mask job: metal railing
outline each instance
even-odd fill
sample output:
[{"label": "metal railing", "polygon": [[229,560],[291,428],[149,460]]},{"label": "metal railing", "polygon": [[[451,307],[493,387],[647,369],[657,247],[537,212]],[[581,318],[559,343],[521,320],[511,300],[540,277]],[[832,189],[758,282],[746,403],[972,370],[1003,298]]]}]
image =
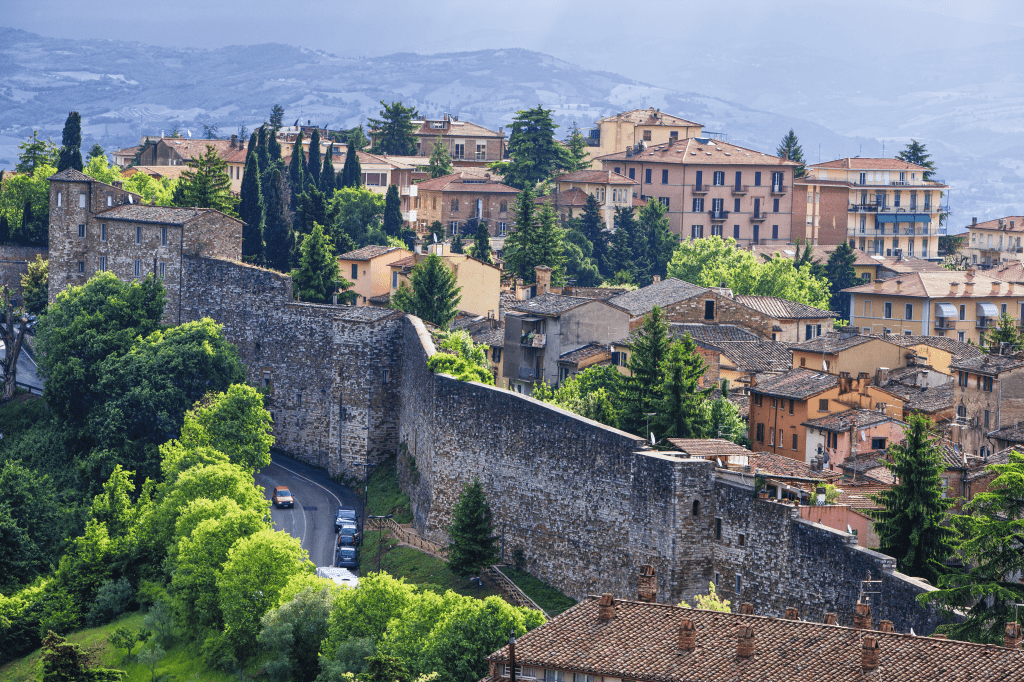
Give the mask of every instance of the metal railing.
[{"label": "metal railing", "polygon": [[724,220],[728,219],[729,211],[721,210],[720,211],[710,210],[708,212],[711,220]]},{"label": "metal railing", "polygon": [[535,381],[540,377],[540,372],[534,369],[527,367],[520,367],[518,373],[518,378],[522,380]]},{"label": "metal railing", "polygon": [[498,566],[494,565],[489,567],[486,572],[488,577],[494,582],[506,600],[513,605],[528,608],[539,611],[547,618],[549,618],[547,612],[543,609],[527,595],[510,579],[504,574]]},{"label": "metal railing", "polygon": [[784,194],[786,190],[785,184],[773,184],[771,187],[770,193],[775,194]]},{"label": "metal railing", "polygon": [[705,184],[701,183],[696,183],[694,186],[692,191],[695,193],[705,193],[709,190],[709,186]]},{"label": "metal railing", "polygon": [[750,216],[750,220],[755,221],[761,221],[766,220],[767,216],[766,212],[762,211],[758,211],[756,212],[752,212]]},{"label": "metal railing", "polygon": [[391,518],[375,518],[368,519],[375,530],[385,530],[391,532],[399,542],[416,548],[429,554],[444,558],[448,555],[447,547],[423,538],[411,528],[400,525]]},{"label": "metal railing", "polygon": [[750,186],[742,185],[734,185],[732,188],[732,194],[744,194],[748,192]]}]

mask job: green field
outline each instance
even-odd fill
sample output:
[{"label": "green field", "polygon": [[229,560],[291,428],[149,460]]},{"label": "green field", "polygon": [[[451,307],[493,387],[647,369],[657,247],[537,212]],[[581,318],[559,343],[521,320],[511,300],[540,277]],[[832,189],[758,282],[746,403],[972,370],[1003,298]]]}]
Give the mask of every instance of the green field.
[{"label": "green field", "polygon": [[546,611],[549,616],[554,617],[577,603],[575,601],[551,586],[526,572],[516,570],[509,566],[501,568],[502,572],[511,580],[539,606]]},{"label": "green field", "polygon": [[[410,502],[408,496],[401,491],[398,482],[395,457],[391,457],[373,471],[368,482],[368,492],[367,514],[378,516],[385,516],[392,513],[395,521],[400,524],[410,523],[413,519],[410,508]],[[362,494],[363,490],[357,491]]]}]

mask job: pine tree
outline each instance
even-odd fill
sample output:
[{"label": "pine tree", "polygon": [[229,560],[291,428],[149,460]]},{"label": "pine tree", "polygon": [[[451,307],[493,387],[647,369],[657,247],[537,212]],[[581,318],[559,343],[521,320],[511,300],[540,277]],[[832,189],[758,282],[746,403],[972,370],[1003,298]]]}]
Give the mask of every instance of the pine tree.
[{"label": "pine tree", "polygon": [[925,416],[912,414],[907,419],[904,442],[889,447],[890,461],[882,461],[897,483],[892,488],[884,490],[871,498],[883,508],[871,512],[881,551],[895,558],[899,570],[909,575],[924,578],[935,585],[939,576],[946,573],[945,560],[953,554],[955,531],[948,525],[950,508],[956,503],[954,499],[944,497],[945,491],[940,477],[945,467],[932,422]]},{"label": "pine tree", "polygon": [[670,344],[664,360],[662,370],[663,378],[654,401],[654,410],[658,413],[654,420],[658,429],[657,436],[659,440],[666,438],[706,438],[708,423],[707,396],[712,389],[701,390],[700,383],[707,364],[697,352],[696,345],[688,334],[680,340]]},{"label": "pine tree", "polygon": [[1017,322],[1007,313],[1001,313],[996,326],[984,335],[982,345],[988,348],[988,353],[996,355],[1001,354],[1007,355],[1019,352],[1024,346],[1024,336],[1019,332]]},{"label": "pine tree", "polygon": [[431,254],[414,266],[410,276],[411,287],[402,286],[392,299],[392,307],[414,315],[441,328],[447,328],[458,312],[458,306],[461,301],[461,289],[458,285],[455,273],[439,255]]},{"label": "pine tree", "polygon": [[530,188],[551,177],[562,165],[565,157],[562,148],[555,139],[556,126],[551,117],[551,112],[538,105],[536,108],[518,111],[513,121],[507,149],[510,161],[491,163],[490,167],[504,176],[504,183],[521,190]]},{"label": "pine tree", "polygon": [[306,169],[306,182],[314,186],[319,187],[322,168],[320,145],[321,140],[318,128],[314,128],[310,140],[308,158]]},{"label": "pine tree", "polygon": [[675,249],[679,244],[679,238],[670,230],[666,207],[658,201],[650,201],[639,211],[639,228],[645,234],[647,246],[647,261],[648,271],[643,282],[649,282],[653,280],[653,276],[657,275],[664,279],[667,274],[667,265],[670,260]]},{"label": "pine tree", "polygon": [[776,155],[781,158],[799,163],[800,165],[794,169],[794,177],[801,177],[805,175],[806,171],[802,148],[796,135],[793,129],[791,129],[783,138],[776,151]]},{"label": "pine tree", "polygon": [[332,301],[333,294],[337,288],[337,283],[341,278],[338,261],[334,254],[332,242],[319,223],[314,223],[311,232],[303,237],[299,250],[299,266],[292,274],[297,293],[302,301],[316,303],[328,303]]},{"label": "pine tree", "polygon": [[49,630],[42,642],[42,682],[119,682],[127,674],[123,671],[96,667],[93,652],[83,649],[81,645],[69,642],[63,637]]},{"label": "pine tree", "polygon": [[927,168],[928,170],[922,174],[922,179],[928,181],[935,173],[934,162],[930,160],[930,155],[927,151],[926,146],[913,139],[895,158]]},{"label": "pine tree", "polygon": [[600,206],[594,195],[589,194],[581,218],[580,230],[592,246],[592,252],[590,256],[596,265],[602,277],[611,277],[614,273],[610,260],[610,240],[604,219],[601,213]]},{"label": "pine tree", "polygon": [[448,529],[451,541],[448,547],[448,559],[449,567],[456,575],[465,576],[479,575],[483,568],[496,562],[499,555],[497,548],[491,509],[479,479],[474,479],[473,483],[465,485],[453,512],[452,522]]},{"label": "pine tree", "polygon": [[441,177],[453,173],[453,167],[450,154],[447,148],[444,144],[442,136],[438,134],[435,141],[430,157],[428,165],[428,171],[432,178]]},{"label": "pine tree", "polygon": [[451,252],[454,254],[464,254],[464,239],[462,234],[454,234],[451,239]]},{"label": "pine tree", "polygon": [[369,118],[373,139],[373,145],[371,149],[372,153],[402,156],[414,155],[416,148],[416,138],[414,133],[418,127],[411,121],[419,115],[415,108],[406,107],[400,102],[392,102],[389,106],[381,99],[382,108],[379,119]]},{"label": "pine tree", "polygon": [[486,222],[480,221],[477,226],[474,237],[474,243],[471,254],[473,257],[486,263],[493,264],[492,252],[490,244],[490,234]]},{"label": "pine tree", "polygon": [[94,143],[89,152],[88,157],[90,161],[94,158],[106,158],[105,152],[102,146],[98,143]]},{"label": "pine tree", "polygon": [[15,168],[15,172],[32,175],[38,167],[46,165],[56,166],[59,156],[59,150],[50,139],[42,140],[38,138],[38,131],[33,130],[32,138],[19,144],[19,161]]},{"label": "pine tree", "polygon": [[622,410],[620,421],[621,428],[632,433],[650,435],[645,433],[648,414],[654,412],[654,402],[658,396],[658,390],[664,382],[664,363],[669,349],[668,327],[661,309],[656,305],[644,319],[642,326],[631,334],[630,343],[631,354],[628,365],[630,376],[625,379],[622,395]]},{"label": "pine tree", "polygon": [[635,211],[633,207],[619,207],[615,209],[614,222],[615,227],[614,248],[611,259],[616,277],[621,273],[628,274],[630,282],[638,283],[640,275],[637,258],[642,258],[644,254],[634,254],[633,249],[637,241],[633,234],[639,230],[635,217]]},{"label": "pine tree", "polygon": [[80,171],[84,168],[81,151],[82,136],[81,131],[81,118],[79,112],[73,111],[67,116],[62,135],[62,141],[57,168],[58,172],[71,168]]},{"label": "pine tree", "polygon": [[575,121],[574,121],[568,137],[566,141],[566,146],[562,148],[563,154],[563,160],[560,168],[566,172],[572,172],[591,168],[591,162],[587,160],[588,152],[586,141]]},{"label": "pine tree", "polygon": [[227,164],[218,154],[213,145],[206,145],[206,153],[187,161],[188,170],[183,171],[175,187],[172,197],[173,206],[208,208],[215,209],[232,216],[237,216],[235,209],[235,201],[230,192],[230,179],[227,172]]},{"label": "pine tree", "polygon": [[525,282],[533,282],[535,278],[535,268],[539,265],[545,265],[553,268],[552,278],[557,279],[563,276],[564,252],[562,230],[557,224],[557,218],[551,205],[546,203],[541,205],[539,213],[535,213],[534,197],[532,191],[528,189],[518,195],[516,209],[516,229],[506,238],[504,251],[505,269],[514,273]]},{"label": "pine tree", "polygon": [[293,205],[296,200],[298,195],[305,191],[305,158],[303,146],[303,134],[300,130],[295,140],[290,159],[288,174],[288,180],[292,191]]},{"label": "pine tree", "polygon": [[289,271],[294,245],[294,235],[287,208],[289,200],[286,182],[280,169],[272,166],[269,170],[264,187],[265,220],[264,235],[267,266],[281,272]]},{"label": "pine tree", "polygon": [[353,142],[351,137],[347,147],[346,156],[341,175],[340,174],[338,188],[358,188],[362,185],[361,168],[358,156],[358,152]]},{"label": "pine tree", "polygon": [[395,237],[399,236],[403,225],[403,220],[401,210],[401,200],[399,194],[397,185],[391,184],[388,188],[385,197],[385,204],[383,216],[383,228],[386,235]]},{"label": "pine tree", "polygon": [[323,161],[323,166],[320,177],[320,189],[328,198],[332,197],[335,189],[337,180],[333,164],[333,141],[329,145]]},{"label": "pine tree", "polygon": [[831,296],[831,310],[838,312],[842,320],[850,320],[850,306],[849,295],[841,291],[856,285],[858,280],[854,266],[857,257],[849,243],[843,240],[830,255],[825,266],[825,276],[829,283]]},{"label": "pine tree", "polygon": [[274,104],[269,121],[275,132],[282,127],[283,120],[283,116],[285,112],[284,108],[279,104]]},{"label": "pine tree", "polygon": [[239,218],[244,222],[242,238],[242,257],[246,262],[261,264],[265,261],[264,231],[265,227],[265,208],[258,165],[258,151],[254,146],[248,154],[240,189],[240,199],[238,207]]}]

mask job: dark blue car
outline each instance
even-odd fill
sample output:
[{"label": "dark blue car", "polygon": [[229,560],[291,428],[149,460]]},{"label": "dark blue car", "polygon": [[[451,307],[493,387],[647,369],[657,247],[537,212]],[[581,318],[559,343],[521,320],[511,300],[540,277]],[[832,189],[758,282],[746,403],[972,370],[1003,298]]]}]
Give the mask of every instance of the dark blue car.
[{"label": "dark blue car", "polygon": [[359,565],[357,548],[353,546],[343,545],[338,548],[337,555],[336,566],[353,569],[357,569]]}]

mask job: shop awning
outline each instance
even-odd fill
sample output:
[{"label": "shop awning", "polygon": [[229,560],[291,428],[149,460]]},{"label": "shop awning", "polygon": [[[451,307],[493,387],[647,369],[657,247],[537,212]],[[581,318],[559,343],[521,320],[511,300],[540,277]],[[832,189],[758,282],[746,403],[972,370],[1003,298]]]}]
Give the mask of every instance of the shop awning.
[{"label": "shop awning", "polygon": [[977,303],[977,317],[994,318],[998,318],[999,314],[998,310],[994,304],[990,303]]},{"label": "shop awning", "polygon": [[939,318],[951,319],[955,319],[959,316],[956,308],[953,304],[947,303],[937,303],[935,315]]}]

